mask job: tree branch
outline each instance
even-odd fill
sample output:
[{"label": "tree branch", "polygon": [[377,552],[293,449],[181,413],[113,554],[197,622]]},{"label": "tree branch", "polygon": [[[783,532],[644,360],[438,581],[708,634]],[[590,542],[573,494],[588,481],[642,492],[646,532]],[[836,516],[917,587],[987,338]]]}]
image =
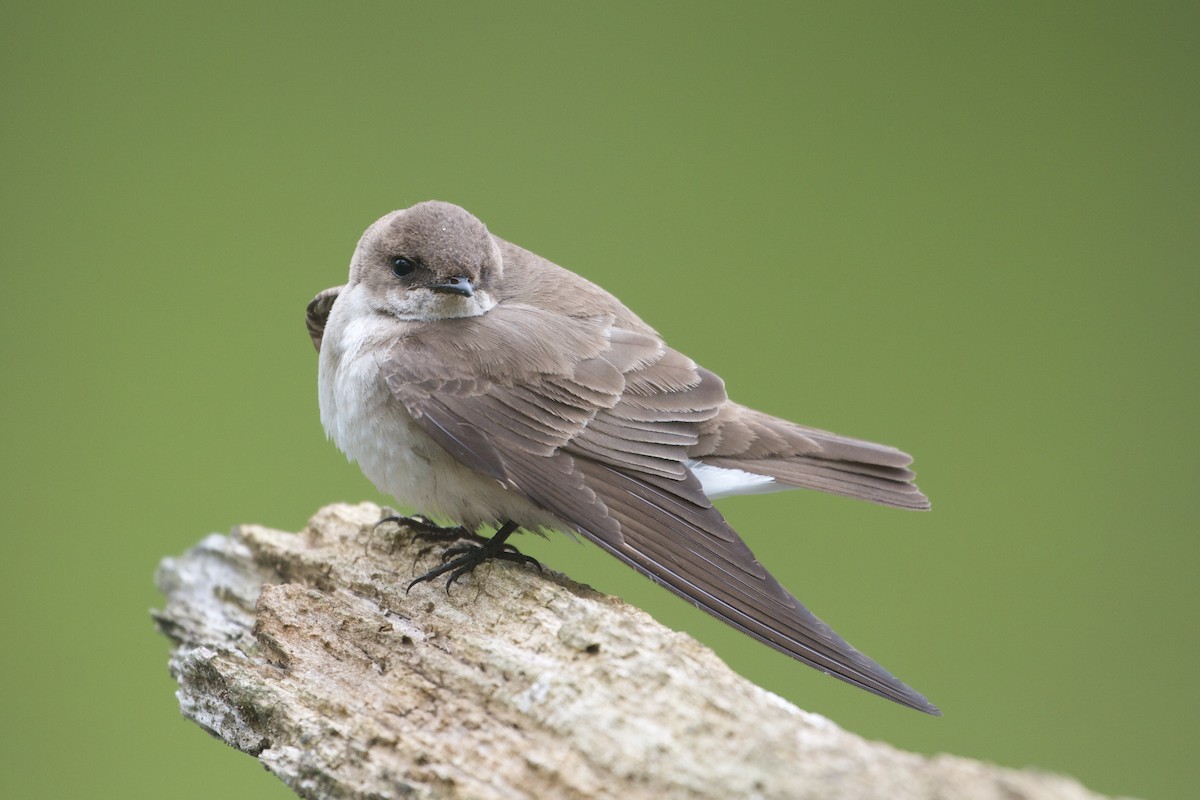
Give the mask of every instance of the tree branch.
[{"label": "tree branch", "polygon": [[410,529],[374,525],[384,513],[375,505],[323,508],[299,535],[243,524],[227,537],[212,534],[180,558],[164,560],[156,576],[167,606],[155,615],[159,629],[175,643],[169,662],[184,715],[236,748],[254,756],[302,797],[311,798],[735,798],[1097,798],[1073,780],[1041,773],[1008,770],[952,756],[928,758],[862,739],[745,681],[694,639],[666,629],[637,609],[558,575],[508,563],[488,563],[446,595],[439,580],[404,592],[409,579],[435,564],[440,548],[413,538]]}]

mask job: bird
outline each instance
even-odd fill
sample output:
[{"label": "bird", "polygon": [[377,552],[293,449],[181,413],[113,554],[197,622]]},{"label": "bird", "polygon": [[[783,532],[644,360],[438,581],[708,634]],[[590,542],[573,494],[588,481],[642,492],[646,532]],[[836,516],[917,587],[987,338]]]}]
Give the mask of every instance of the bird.
[{"label": "bird", "polygon": [[936,706],[836,634],[768,573],[712,502],[722,497],[806,488],[909,510],[928,510],[930,501],[915,485],[910,456],[895,448],[793,423],[729,400],[723,380],[665,343],[657,332],[609,292],[571,271],[492,234],[482,221],[456,204],[427,201],[384,215],[366,229],[353,252],[346,284],[321,291],[306,307],[306,327],[319,353],[318,384],[320,419],[328,436],[380,490],[427,517],[451,521],[469,532],[495,528],[491,538],[447,550],[447,563],[417,581],[451,571],[450,583],[488,558],[531,561],[505,541],[514,531],[565,532],[590,541],[648,578],[745,634],[840,680],[913,709],[940,716]]}]

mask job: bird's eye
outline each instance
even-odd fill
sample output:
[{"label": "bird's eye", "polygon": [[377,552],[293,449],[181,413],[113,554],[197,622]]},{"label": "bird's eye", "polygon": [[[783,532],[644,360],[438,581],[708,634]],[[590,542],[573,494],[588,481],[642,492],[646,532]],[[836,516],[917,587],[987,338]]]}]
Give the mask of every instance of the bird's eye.
[{"label": "bird's eye", "polygon": [[414,261],[402,256],[394,257],[391,261],[393,273],[398,277],[404,277],[409,275],[416,269],[416,265]]}]

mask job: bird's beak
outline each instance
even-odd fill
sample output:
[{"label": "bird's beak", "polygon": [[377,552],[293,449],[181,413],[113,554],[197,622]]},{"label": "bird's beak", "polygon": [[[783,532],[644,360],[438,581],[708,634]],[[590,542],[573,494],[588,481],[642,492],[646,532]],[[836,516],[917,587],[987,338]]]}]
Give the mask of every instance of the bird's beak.
[{"label": "bird's beak", "polygon": [[465,276],[460,275],[450,277],[442,283],[432,284],[427,287],[430,289],[437,292],[458,294],[467,297],[473,296],[475,288],[470,279]]}]

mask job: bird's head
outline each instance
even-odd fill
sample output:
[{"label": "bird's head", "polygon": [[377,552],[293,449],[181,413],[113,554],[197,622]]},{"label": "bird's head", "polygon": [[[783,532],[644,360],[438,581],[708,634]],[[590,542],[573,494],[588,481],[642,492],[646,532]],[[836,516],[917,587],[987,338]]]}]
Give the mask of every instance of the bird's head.
[{"label": "bird's head", "polygon": [[382,217],[365,231],[356,249],[350,268],[349,287],[364,293],[369,304],[376,310],[405,320],[424,321],[477,316],[489,311],[496,303],[495,288],[502,276],[503,264],[499,247],[483,223],[464,209],[446,202],[427,201]]}]

